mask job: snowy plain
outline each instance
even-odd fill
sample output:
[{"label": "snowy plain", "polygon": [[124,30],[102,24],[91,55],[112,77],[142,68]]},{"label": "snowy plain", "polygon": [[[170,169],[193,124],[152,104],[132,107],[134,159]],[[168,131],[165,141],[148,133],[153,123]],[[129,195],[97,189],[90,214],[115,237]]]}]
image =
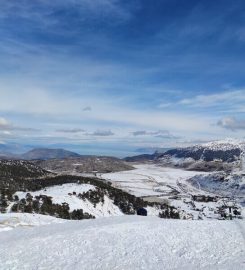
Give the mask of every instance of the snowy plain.
[{"label": "snowy plain", "polygon": [[125,171],[113,173],[102,174],[101,177],[112,182],[117,186],[136,196],[163,196],[169,194],[173,190],[177,189],[177,190],[181,191],[179,187],[178,182],[188,185],[188,189],[199,193],[203,191],[201,191],[188,184],[186,180],[194,176],[199,175],[208,174],[204,172],[190,171],[166,167],[162,167],[157,165],[151,164],[139,164],[134,166],[136,170]]},{"label": "snowy plain", "polygon": [[141,269],[150,270],[164,269],[168,270],[179,269],[187,270],[206,269],[235,270],[244,269],[245,263],[245,242],[241,227],[244,233],[244,222],[238,221],[194,221],[166,220],[153,217],[123,216],[84,221],[67,221],[63,223],[54,223],[33,227],[20,226],[8,231],[0,231],[0,265],[2,270],[33,269],[39,270],[48,269],[98,270],[102,269],[133,270]]},{"label": "snowy plain", "polygon": [[[190,171],[178,168],[173,168],[161,166],[153,164],[134,164],[135,170],[134,170],[103,174],[100,177],[112,182],[115,187],[120,188],[136,196],[144,198],[145,200],[159,202],[165,202],[179,209],[183,213],[187,213],[186,219],[217,219],[221,217],[217,212],[219,207],[225,202],[222,196],[217,188],[216,193],[202,189],[203,182],[198,183],[198,179],[202,180],[205,177],[211,176],[211,173],[207,172]],[[220,198],[217,202],[193,202],[193,195],[202,195],[214,197],[221,195]],[[195,176],[195,186],[189,180]]]}]

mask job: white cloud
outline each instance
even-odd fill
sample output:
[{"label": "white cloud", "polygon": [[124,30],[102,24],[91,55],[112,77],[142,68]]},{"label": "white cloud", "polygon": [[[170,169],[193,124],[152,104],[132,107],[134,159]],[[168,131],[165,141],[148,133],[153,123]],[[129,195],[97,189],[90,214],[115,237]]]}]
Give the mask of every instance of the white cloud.
[{"label": "white cloud", "polygon": [[[80,121],[96,125],[99,123],[108,122],[119,125],[136,126],[134,128],[166,129],[172,132],[179,131],[203,131],[209,128],[213,120],[199,115],[189,114],[181,112],[176,112],[146,111],[129,107],[116,98],[112,98],[108,97],[101,99],[97,97],[84,96],[82,93],[78,96],[68,96],[66,92],[62,91],[61,93],[51,90],[47,90],[24,84],[22,91],[15,85],[0,85],[0,112],[6,113],[10,112],[13,113],[26,115],[30,118],[37,117],[41,117],[43,121],[50,122],[53,118],[53,123],[58,119],[63,118],[63,121],[71,121],[75,122]],[[88,114],[82,113],[81,103],[88,104],[93,104],[93,110]],[[32,122],[33,126],[36,124]],[[58,129],[64,129],[62,127]],[[84,128],[87,129],[86,125]]]},{"label": "white cloud", "polygon": [[151,131],[141,130],[137,130],[139,131],[135,131],[131,133],[135,136],[152,136],[157,138],[168,139],[172,139],[177,138],[176,136],[172,135],[169,131],[165,130]]},{"label": "white cloud", "polygon": [[181,105],[195,107],[206,107],[219,106],[226,105],[230,106],[235,107],[244,103],[245,99],[245,89],[240,89],[242,90],[228,91],[214,94],[204,95],[199,95],[192,98],[180,100],[179,103]]},{"label": "white cloud", "polygon": [[101,19],[113,17],[115,19],[114,23],[127,20],[131,18],[131,7],[124,7],[123,2],[119,0],[52,0],[54,1],[46,0],[35,0],[35,4],[34,1],[1,1],[0,18],[17,17],[23,18],[26,20],[30,20],[34,21],[40,25],[38,27],[43,26],[47,31],[49,26],[55,25],[59,23],[58,19],[51,15],[57,10],[64,9],[68,10],[76,9],[76,11],[80,13],[81,21],[88,20],[95,20],[99,18]]},{"label": "white cloud", "polygon": [[83,129],[78,128],[74,128],[72,129],[57,129],[56,132],[65,133],[82,133],[86,131]]},{"label": "white cloud", "polygon": [[174,104],[169,102],[167,103],[162,103],[158,105],[158,108],[165,109],[163,108],[168,108]]},{"label": "white cloud", "polygon": [[82,109],[84,111],[92,111],[92,107],[91,106],[87,106]]},{"label": "white cloud", "polygon": [[217,125],[223,128],[228,129],[233,131],[240,130],[245,130],[245,120],[238,120],[234,117],[226,117],[222,119],[217,122]]},{"label": "white cloud", "polygon": [[9,125],[8,121],[4,118],[2,117],[0,117],[0,127],[1,129],[4,128],[8,127]]},{"label": "white cloud", "polygon": [[103,137],[108,136],[112,136],[115,134],[110,130],[98,130],[92,133],[87,133],[87,135],[92,136],[96,136]]},{"label": "white cloud", "polygon": [[4,133],[2,134],[9,135],[11,134],[11,131],[39,131],[39,129],[36,129],[27,127],[23,127],[14,125],[5,119],[6,118],[0,117],[0,130]]}]

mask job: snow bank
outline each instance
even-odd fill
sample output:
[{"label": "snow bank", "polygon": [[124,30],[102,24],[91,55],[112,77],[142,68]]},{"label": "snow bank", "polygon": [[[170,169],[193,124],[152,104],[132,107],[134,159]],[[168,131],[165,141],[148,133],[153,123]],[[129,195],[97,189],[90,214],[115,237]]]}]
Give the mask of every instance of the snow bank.
[{"label": "snow bank", "polygon": [[71,221],[60,224],[51,224],[46,226],[27,228],[18,228],[14,230],[0,233],[0,264],[2,270],[15,269],[71,269],[75,270],[85,269],[89,270],[106,269],[126,269],[130,270],[141,269],[153,270],[194,269],[243,269],[244,265],[245,249],[244,238],[240,230],[244,230],[244,223],[238,224],[232,221],[186,221],[166,220],[150,217],[125,216],[87,221]]},{"label": "snow bank", "polygon": [[47,225],[53,223],[61,223],[65,222],[65,220],[56,218],[54,217],[36,214],[18,213],[9,213],[5,214],[0,214],[0,233],[3,231],[7,231],[20,226],[36,226]]}]

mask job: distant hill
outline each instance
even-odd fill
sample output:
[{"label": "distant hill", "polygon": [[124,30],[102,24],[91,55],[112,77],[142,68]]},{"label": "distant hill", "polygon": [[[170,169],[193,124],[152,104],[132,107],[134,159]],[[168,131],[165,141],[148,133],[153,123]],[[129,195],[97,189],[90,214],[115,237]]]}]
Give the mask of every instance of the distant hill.
[{"label": "distant hill", "polygon": [[1,153],[0,151],[0,161],[2,159],[6,160],[7,159],[15,159],[16,157],[17,156],[11,153],[9,153],[5,152],[7,153]]},{"label": "distant hill", "polygon": [[153,147],[147,147],[143,148],[139,148],[134,151],[139,153],[146,154],[152,154],[156,152],[161,153],[163,153],[172,148]]},{"label": "distant hill", "polygon": [[15,143],[0,143],[0,155],[2,156],[11,157],[19,155],[31,149],[31,147],[26,145],[23,145]]},{"label": "distant hill", "polygon": [[137,149],[137,151],[143,153],[138,155],[133,156],[129,156],[122,159],[125,161],[128,162],[144,162],[153,161],[159,157],[161,155],[170,149],[171,148],[139,148],[141,149]]},{"label": "distant hill", "polygon": [[57,159],[71,158],[71,157],[75,158],[76,157],[80,157],[80,155],[74,152],[62,149],[58,149],[40,148],[36,148],[34,149],[29,151],[24,154],[21,155],[21,158],[27,160],[34,160],[38,159],[42,160]]},{"label": "distant hill", "polygon": [[5,144],[0,144],[0,159],[3,159],[14,158],[16,155],[10,152],[13,150],[14,150],[13,147],[10,146]]},{"label": "distant hill", "polygon": [[141,162],[152,161],[159,155],[156,153],[152,154],[143,154],[129,157],[125,157],[123,160],[127,162]]},{"label": "distant hill", "polygon": [[[16,181],[18,181],[16,179],[28,178],[35,177],[41,177],[47,175],[48,173],[47,171],[34,164],[27,161],[19,160],[0,160],[0,188],[5,188],[9,187],[10,183],[11,185]],[[5,180],[12,180],[6,184]]]},{"label": "distant hill", "polygon": [[64,159],[57,159],[41,160],[33,161],[33,163],[37,165],[46,170],[51,171],[58,173],[72,174],[89,173],[97,173],[95,172],[101,173],[114,172],[134,169],[134,168],[122,160],[117,158],[112,157],[94,156],[81,156],[79,157],[72,157]]}]

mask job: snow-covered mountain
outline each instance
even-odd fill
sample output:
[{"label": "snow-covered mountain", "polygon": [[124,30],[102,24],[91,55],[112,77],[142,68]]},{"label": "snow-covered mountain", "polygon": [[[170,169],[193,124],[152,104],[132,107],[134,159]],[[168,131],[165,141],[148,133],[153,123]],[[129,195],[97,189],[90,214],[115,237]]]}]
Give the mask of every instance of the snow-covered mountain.
[{"label": "snow-covered mountain", "polygon": [[245,146],[245,142],[231,139],[226,139],[228,140],[215,141],[183,148],[178,148],[169,150],[164,153],[156,158],[157,162],[167,165],[172,165],[186,168],[191,169],[208,171],[215,170],[230,170],[234,167],[238,167],[241,166],[241,157],[244,152]]},{"label": "snow-covered mountain", "polygon": [[[97,218],[101,217],[118,216],[123,215],[122,211],[106,193],[100,196],[101,190],[94,185],[88,184],[69,183],[67,184],[53,186],[33,192],[16,192],[13,196],[17,196],[20,201],[26,200],[33,201],[29,206],[31,211],[36,212],[41,211],[39,212],[46,211],[50,214],[48,209],[42,209],[47,198],[50,198],[50,203],[60,205],[64,209],[60,209],[62,212],[67,211],[68,218],[77,219],[80,217],[86,218],[90,218],[94,217]],[[22,207],[22,202],[19,204],[13,203],[12,210],[18,209],[18,207]],[[59,215],[59,209],[55,209],[58,210],[55,216]],[[34,205],[34,204],[36,204],[36,209]],[[25,205],[28,207],[28,204]]]},{"label": "snow-covered mountain", "polygon": [[192,177],[187,180],[192,186],[211,193],[218,194],[221,196],[226,196],[230,198],[234,198],[244,206],[245,206],[245,176],[238,171],[239,172],[231,172],[229,173],[221,171],[220,172],[216,172],[209,174],[196,175]]}]

